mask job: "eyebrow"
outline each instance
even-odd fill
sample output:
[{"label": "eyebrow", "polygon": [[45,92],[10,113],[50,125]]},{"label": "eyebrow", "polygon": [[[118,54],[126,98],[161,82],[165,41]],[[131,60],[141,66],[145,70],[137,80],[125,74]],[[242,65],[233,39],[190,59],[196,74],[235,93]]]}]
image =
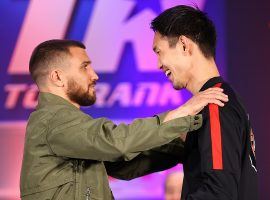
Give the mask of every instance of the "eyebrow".
[{"label": "eyebrow", "polygon": [[87,64],[87,65],[92,63],[90,60],[89,61],[85,61],[81,63],[81,67],[82,66],[86,64]]}]

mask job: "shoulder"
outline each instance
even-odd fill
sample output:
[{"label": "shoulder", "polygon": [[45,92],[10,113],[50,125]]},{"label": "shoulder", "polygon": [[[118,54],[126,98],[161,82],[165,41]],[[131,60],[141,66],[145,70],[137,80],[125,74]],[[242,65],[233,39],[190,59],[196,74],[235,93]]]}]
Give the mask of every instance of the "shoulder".
[{"label": "shoulder", "polygon": [[224,94],[228,95],[229,101],[225,103],[225,107],[221,107],[215,104],[209,104],[204,108],[202,112],[204,120],[205,119],[216,118],[217,116],[223,119],[224,120],[229,121],[234,124],[238,123],[244,119],[246,119],[247,115],[244,107],[240,99],[242,99],[240,97],[235,91],[228,83],[224,82],[219,86],[224,89]]},{"label": "shoulder", "polygon": [[60,122],[60,123],[67,122],[76,121],[80,122],[86,120],[92,119],[91,116],[88,115],[79,109],[75,107],[65,106],[66,105],[62,105],[54,108],[54,113],[51,119],[51,123]]},{"label": "shoulder", "polygon": [[31,114],[29,119],[29,123],[33,122],[41,121],[45,123],[45,124],[54,125],[56,124],[74,121],[79,121],[93,119],[88,115],[83,112],[79,109],[78,108],[64,105],[49,105],[35,111]]},{"label": "shoulder", "polygon": [[224,107],[220,108],[220,111],[224,113],[225,111],[225,114],[228,113],[235,116],[238,120],[242,120],[247,118],[247,112],[243,102],[243,100],[241,97],[228,83],[224,82],[222,85],[223,90],[224,88],[224,93],[228,95],[229,99],[229,100],[225,105]]}]

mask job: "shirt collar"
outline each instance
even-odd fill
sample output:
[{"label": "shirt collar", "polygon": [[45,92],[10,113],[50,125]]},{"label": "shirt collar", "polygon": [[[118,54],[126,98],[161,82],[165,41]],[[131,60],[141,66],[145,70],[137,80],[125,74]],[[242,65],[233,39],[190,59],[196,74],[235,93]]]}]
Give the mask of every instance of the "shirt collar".
[{"label": "shirt collar", "polygon": [[209,88],[213,87],[218,83],[223,83],[224,81],[222,77],[218,76],[219,77],[214,77],[210,79],[204,84],[200,90],[201,91],[203,91]]},{"label": "shirt collar", "polygon": [[65,105],[76,108],[78,109],[78,108],[69,102],[65,99],[57,95],[50,93],[44,92],[40,92],[38,98],[38,102],[37,109],[41,108],[48,105]]}]

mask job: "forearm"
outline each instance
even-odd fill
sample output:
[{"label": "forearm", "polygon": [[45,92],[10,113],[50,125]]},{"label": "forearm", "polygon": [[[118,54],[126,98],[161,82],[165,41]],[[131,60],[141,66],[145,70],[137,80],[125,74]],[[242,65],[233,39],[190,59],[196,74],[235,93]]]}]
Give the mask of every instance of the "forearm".
[{"label": "forearm", "polygon": [[[120,156],[124,158],[125,160],[129,160],[133,158],[142,151],[145,151],[167,143],[180,136],[181,132],[186,132],[190,130],[190,127],[194,125],[194,117],[186,117],[173,120],[169,122],[158,124],[153,119],[149,119],[137,120],[130,125],[121,124],[113,129],[107,126],[106,129],[102,128],[101,136],[96,136],[95,141],[99,143],[103,143],[102,146],[109,150],[107,153],[108,155],[115,150],[119,151],[121,154]],[[111,140],[104,140],[103,133],[107,131],[105,138]]]},{"label": "forearm", "polygon": [[122,158],[129,160],[138,155],[141,151],[145,151],[169,142],[179,136],[181,132],[186,132],[192,129],[198,129],[201,125],[201,118],[195,121],[194,117],[188,117],[180,118],[164,123],[159,124],[160,118],[156,117],[145,119],[140,119],[136,120],[130,125],[121,124],[117,126],[106,118],[94,119],[86,115],[79,112],[73,112],[65,110],[67,116],[62,122],[51,120],[51,127],[48,131],[47,138],[48,144],[52,150],[56,155],[74,158],[88,159],[104,161],[116,161]]},{"label": "forearm", "polygon": [[156,172],[165,170],[170,168],[173,167],[179,163],[179,162],[174,156],[163,153],[159,153],[155,151],[150,150],[142,153],[130,161],[114,162],[105,162],[105,166],[108,174],[109,175],[115,178],[126,180],[129,180],[143,176]]}]

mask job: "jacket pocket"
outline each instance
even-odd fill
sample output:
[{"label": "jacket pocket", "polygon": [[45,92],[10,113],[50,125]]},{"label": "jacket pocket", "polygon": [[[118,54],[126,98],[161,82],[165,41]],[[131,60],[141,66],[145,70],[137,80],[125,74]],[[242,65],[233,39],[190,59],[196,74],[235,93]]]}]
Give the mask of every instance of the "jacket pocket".
[{"label": "jacket pocket", "polygon": [[71,199],[73,200],[75,197],[75,190],[74,183],[72,182],[68,182],[70,183],[67,183],[58,187],[52,198],[52,200],[66,200]]},{"label": "jacket pocket", "polygon": [[22,200],[55,200],[74,200],[74,183],[75,182],[71,181],[53,188],[52,188],[29,194],[30,195],[21,196]]}]

